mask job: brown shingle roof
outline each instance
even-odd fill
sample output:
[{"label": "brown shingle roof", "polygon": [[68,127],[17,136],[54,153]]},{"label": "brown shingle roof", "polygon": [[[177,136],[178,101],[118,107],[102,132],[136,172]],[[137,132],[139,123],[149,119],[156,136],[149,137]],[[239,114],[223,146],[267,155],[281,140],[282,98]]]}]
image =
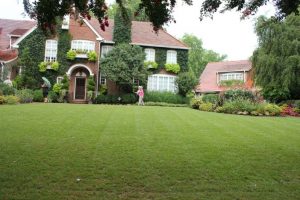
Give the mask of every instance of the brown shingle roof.
[{"label": "brown shingle roof", "polygon": [[[143,22],[133,21],[132,24],[132,43],[134,44],[138,44],[142,46],[157,46],[161,47],[178,48],[182,48],[187,49],[188,47],[183,43],[172,36],[165,31],[163,30],[159,30],[158,33],[155,33],[152,26],[150,22]],[[106,27],[105,31],[101,31],[99,23],[96,19],[92,19],[88,21],[101,37],[102,37],[107,41],[113,41],[113,32],[114,22],[113,20],[109,20],[109,27]]]},{"label": "brown shingle roof", "polygon": [[2,31],[0,33],[0,50],[6,49],[9,48],[10,42],[9,36],[7,35],[14,33],[18,33],[12,35],[22,35],[30,29],[36,25],[36,23],[35,21],[23,20],[18,20],[4,19],[0,19],[0,29],[2,29]]},{"label": "brown shingle roof", "polygon": [[246,71],[246,72],[251,70],[252,66],[251,62],[247,60],[242,60],[240,61],[234,61],[214,62],[208,63],[205,68],[200,77],[199,85],[197,86],[196,91],[197,92],[219,92],[224,90],[224,88],[217,85],[217,73],[228,72],[241,72]]}]

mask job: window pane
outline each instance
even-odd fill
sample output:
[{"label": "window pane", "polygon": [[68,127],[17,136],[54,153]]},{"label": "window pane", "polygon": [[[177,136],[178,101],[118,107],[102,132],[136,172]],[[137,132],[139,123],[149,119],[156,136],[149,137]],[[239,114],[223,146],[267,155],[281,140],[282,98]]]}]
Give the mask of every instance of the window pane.
[{"label": "window pane", "polygon": [[169,50],[168,52],[167,50],[167,63],[174,64],[178,63],[177,62],[177,53],[178,52]]},{"label": "window pane", "polygon": [[56,61],[57,53],[57,41],[55,40],[46,40],[45,51],[45,56],[44,60],[47,62],[52,62]]}]

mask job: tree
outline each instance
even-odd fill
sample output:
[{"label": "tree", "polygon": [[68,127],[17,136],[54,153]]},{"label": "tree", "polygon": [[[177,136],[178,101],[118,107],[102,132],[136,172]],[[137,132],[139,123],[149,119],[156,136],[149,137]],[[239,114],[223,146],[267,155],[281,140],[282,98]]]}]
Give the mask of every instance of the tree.
[{"label": "tree", "polygon": [[255,75],[256,84],[262,87],[262,91],[265,98],[271,101],[275,101],[276,102],[287,99],[295,99],[300,98],[300,24],[300,16],[295,16],[293,13],[280,23],[272,18],[268,19],[264,17],[260,17],[257,21],[255,30],[259,40],[259,46],[255,51],[252,58]]},{"label": "tree", "polygon": [[106,75],[107,79],[116,82],[117,85],[121,87],[121,89],[126,90],[125,92],[131,92],[134,84],[134,80],[139,80],[141,85],[146,83],[147,74],[147,70],[144,66],[145,54],[141,47],[127,44],[123,43],[116,46],[107,54],[105,58],[101,59],[101,71]]},{"label": "tree", "polygon": [[[108,26],[107,17],[107,7],[104,0],[36,0],[32,5],[29,0],[23,0],[25,10],[29,15],[30,17],[38,20],[38,24],[41,28],[54,30],[53,24],[54,26],[56,23],[56,17],[62,17],[67,14],[73,14],[77,17],[79,13],[84,18],[91,19],[91,11],[99,21],[101,29],[105,30],[105,26]],[[281,19],[290,14],[293,13],[299,14],[298,8],[300,4],[300,0],[254,0],[249,1],[243,0],[204,0],[200,10],[200,19],[207,17],[212,17],[214,13],[218,11],[220,7],[223,7],[220,12],[235,9],[242,12],[243,17],[251,15],[255,13],[259,7],[270,1],[273,1],[277,9],[277,13],[276,16]],[[155,32],[165,24],[171,21],[175,21],[172,15],[173,9],[179,0],[141,0],[137,12],[144,11],[150,22],[152,22]],[[116,0],[116,2],[121,8],[125,8],[126,5],[125,0]],[[186,4],[191,5],[193,4],[193,0],[183,0]]]},{"label": "tree", "polygon": [[225,55],[221,55],[211,50],[207,50],[203,48],[202,40],[191,34],[185,34],[181,40],[183,42],[188,46],[190,47],[189,53],[188,56],[188,67],[193,70],[194,73],[198,78],[202,72],[209,61],[210,62],[216,62],[224,60],[227,56]]},{"label": "tree", "polygon": [[193,89],[198,82],[198,80],[195,75],[193,71],[191,69],[190,71],[181,73],[178,76],[176,80],[177,86],[178,84],[179,93],[180,95],[185,96],[186,96],[187,93]]},{"label": "tree", "polygon": [[[129,11],[131,16],[133,16],[132,20],[137,21],[149,21],[149,19],[145,12],[145,9],[143,9],[139,10],[139,5],[141,2],[141,0],[127,0],[125,3],[126,7]],[[120,6],[116,3],[115,3],[110,6],[109,7],[107,11],[107,16],[108,14],[109,19],[114,19],[115,16],[118,8]]]},{"label": "tree", "polygon": [[123,43],[127,43],[127,44],[131,42],[131,26],[132,24],[130,18],[131,18],[129,10],[124,8],[122,8],[126,10],[124,11],[123,12],[121,7],[118,7],[116,11],[114,23],[113,38],[114,42],[117,44]]}]

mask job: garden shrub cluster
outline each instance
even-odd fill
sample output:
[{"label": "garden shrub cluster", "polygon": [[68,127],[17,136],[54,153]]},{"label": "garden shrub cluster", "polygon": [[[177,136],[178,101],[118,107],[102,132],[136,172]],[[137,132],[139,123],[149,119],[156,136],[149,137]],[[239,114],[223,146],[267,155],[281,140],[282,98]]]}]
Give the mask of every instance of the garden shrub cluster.
[{"label": "garden shrub cluster", "polygon": [[255,96],[250,91],[240,90],[229,90],[222,94],[208,94],[198,97],[191,99],[190,104],[192,108],[197,109],[204,111],[223,113],[234,114],[244,115],[263,116],[277,116],[281,115],[284,109],[276,104],[266,103],[261,103],[256,100]]},{"label": "garden shrub cluster", "polygon": [[161,102],[145,102],[145,106],[156,106],[171,107],[187,107],[187,104],[176,104]]},{"label": "garden shrub cluster", "polygon": [[137,102],[137,97],[136,95],[131,93],[131,94],[113,95],[105,95],[101,94],[99,95],[95,98],[94,103],[99,104],[133,104]]},{"label": "garden shrub cluster", "polygon": [[188,98],[184,97],[180,96],[182,95],[175,94],[171,92],[161,92],[151,91],[147,91],[146,93],[145,91],[144,102],[160,102],[176,104],[185,104],[188,102]]}]

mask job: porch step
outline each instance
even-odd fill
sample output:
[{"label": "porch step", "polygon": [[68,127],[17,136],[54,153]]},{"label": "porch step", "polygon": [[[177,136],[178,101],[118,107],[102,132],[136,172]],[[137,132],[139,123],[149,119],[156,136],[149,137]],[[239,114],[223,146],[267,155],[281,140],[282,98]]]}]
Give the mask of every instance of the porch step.
[{"label": "porch step", "polygon": [[89,102],[85,100],[73,100],[69,103],[80,104],[86,104]]}]

